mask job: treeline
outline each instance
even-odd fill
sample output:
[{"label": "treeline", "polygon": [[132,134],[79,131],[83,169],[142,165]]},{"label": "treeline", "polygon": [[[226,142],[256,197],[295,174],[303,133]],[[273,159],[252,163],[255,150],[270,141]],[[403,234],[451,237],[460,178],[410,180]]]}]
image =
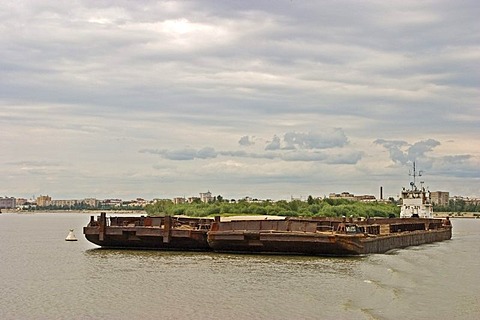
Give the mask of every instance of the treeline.
[{"label": "treeline", "polygon": [[477,202],[466,202],[465,200],[461,199],[450,199],[448,205],[444,206],[436,205],[434,205],[433,210],[434,208],[434,212],[480,212],[480,204]]},{"label": "treeline", "polygon": [[299,217],[340,217],[344,216],[363,217],[388,217],[392,215],[399,217],[400,209],[394,202],[388,203],[368,202],[360,202],[343,199],[314,199],[309,197],[307,202],[298,200],[288,201],[283,200],[274,202],[272,201],[250,202],[241,200],[234,203],[221,201],[217,201],[208,203],[201,203],[175,204],[169,200],[162,200],[155,203],[147,205],[145,209],[149,215],[183,215],[195,217],[199,217],[221,215],[225,216],[230,215],[273,215]]}]

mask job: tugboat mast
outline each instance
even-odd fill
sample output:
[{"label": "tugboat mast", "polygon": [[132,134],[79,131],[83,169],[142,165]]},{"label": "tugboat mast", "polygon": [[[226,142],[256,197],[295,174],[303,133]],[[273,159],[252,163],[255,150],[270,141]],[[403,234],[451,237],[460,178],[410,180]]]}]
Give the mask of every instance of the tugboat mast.
[{"label": "tugboat mast", "polygon": [[416,172],[416,164],[417,163],[413,162],[413,175],[411,171],[409,174],[409,176],[413,176],[413,182],[410,182],[411,187],[416,190],[417,188],[416,183],[416,179],[417,175],[418,177],[422,176],[423,171]]}]

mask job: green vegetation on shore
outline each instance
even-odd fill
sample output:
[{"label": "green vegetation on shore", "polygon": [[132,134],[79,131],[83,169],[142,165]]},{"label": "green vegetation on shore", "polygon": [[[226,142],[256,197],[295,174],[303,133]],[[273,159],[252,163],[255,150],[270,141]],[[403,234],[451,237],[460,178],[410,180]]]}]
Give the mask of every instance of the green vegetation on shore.
[{"label": "green vegetation on shore", "polygon": [[241,200],[234,203],[218,200],[208,203],[202,203],[198,202],[185,204],[175,204],[169,200],[162,200],[146,206],[145,209],[149,215],[185,215],[194,217],[238,215],[272,215],[302,217],[339,217],[343,216],[364,217],[387,217],[391,215],[399,216],[400,208],[393,202],[389,203],[369,202],[359,202],[342,199],[314,199],[310,196],[307,202],[297,200],[289,201],[282,200],[274,202],[270,201],[253,202],[249,202]]},{"label": "green vegetation on shore", "polygon": [[450,199],[448,205],[442,206],[438,205],[434,205],[434,212],[453,212],[451,213],[460,212],[480,212],[480,204],[477,202],[466,202],[465,200],[461,199]]}]

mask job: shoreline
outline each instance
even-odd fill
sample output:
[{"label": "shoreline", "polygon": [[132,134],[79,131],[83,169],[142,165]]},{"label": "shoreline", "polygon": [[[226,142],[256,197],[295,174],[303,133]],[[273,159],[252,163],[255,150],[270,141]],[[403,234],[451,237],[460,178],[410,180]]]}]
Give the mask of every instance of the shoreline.
[{"label": "shoreline", "polygon": [[434,213],[434,218],[447,218],[445,217],[454,218],[458,218],[465,219],[463,218],[474,219],[480,219],[480,213],[478,212],[437,212],[439,213]]},{"label": "shoreline", "polygon": [[[11,213],[24,214],[34,214],[38,213],[45,214],[67,213],[78,214],[90,214],[95,215],[104,212],[111,215],[112,214],[120,215],[131,214],[148,215],[145,210],[81,210],[34,210],[30,211],[26,210],[2,209],[1,210],[0,214],[4,213],[13,214]],[[473,219],[480,219],[480,212],[438,212],[434,214],[434,218],[443,218],[450,217],[448,218]],[[267,218],[270,216],[262,216]],[[243,215],[240,216],[244,217]]]},{"label": "shoreline", "polygon": [[1,213],[6,213],[13,214],[11,213],[22,214],[33,214],[40,213],[45,214],[43,213],[53,214],[60,213],[83,214],[100,214],[101,212],[105,212],[108,214],[142,214],[147,215],[146,211],[142,210],[31,210],[33,211],[23,210],[1,209]]}]

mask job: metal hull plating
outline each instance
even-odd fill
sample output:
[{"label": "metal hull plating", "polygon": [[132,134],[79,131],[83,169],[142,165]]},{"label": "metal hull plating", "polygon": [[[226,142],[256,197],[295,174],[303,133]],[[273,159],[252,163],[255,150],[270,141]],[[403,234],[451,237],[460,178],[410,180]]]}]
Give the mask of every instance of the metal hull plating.
[{"label": "metal hull plating", "polygon": [[83,228],[83,232],[87,240],[102,247],[113,248],[123,248],[169,250],[204,251],[210,250],[207,240],[207,232],[210,225],[210,219],[179,218],[175,219],[170,217],[131,217],[113,218],[107,219],[105,213],[102,213],[96,221],[93,216],[88,226]]},{"label": "metal hull plating", "polygon": [[182,230],[179,232],[173,230],[170,241],[164,242],[164,235],[162,230],[143,230],[137,227],[133,230],[124,229],[120,231],[107,230],[106,235],[102,241],[98,232],[85,226],[84,230],[85,238],[91,242],[102,247],[119,248],[147,249],[166,250],[181,250],[206,251],[210,249],[206,239],[206,231],[196,232],[190,232]]},{"label": "metal hull plating", "polygon": [[393,249],[419,245],[450,239],[452,235],[452,230],[448,220],[415,218],[403,219],[350,219],[326,218],[308,219],[288,218],[281,220],[255,220],[221,221],[219,216],[215,220],[209,219],[158,217],[127,217],[107,219],[104,212],[96,221],[93,216],[88,226],[83,231],[87,240],[102,247],[113,248],[200,251],[210,251],[279,254],[316,255],[356,255],[374,253],[383,253]]},{"label": "metal hull plating", "polygon": [[[261,221],[256,225],[252,222],[244,223],[240,221],[214,224],[208,234],[208,243],[213,250],[223,252],[265,253],[284,254],[321,255],[356,255],[374,253],[384,253],[390,250],[451,239],[451,226],[443,226],[441,221],[437,219],[393,219],[390,224],[388,219],[374,220],[367,222],[355,224],[356,230],[360,229],[364,232],[349,233],[342,231],[342,223],[332,219],[320,222],[292,221],[288,223],[278,222],[274,228]],[[330,226],[331,231],[318,231],[323,226]],[[240,230],[248,225],[250,230]],[[279,228],[285,229],[279,232]]]},{"label": "metal hull plating", "polygon": [[400,234],[385,236],[374,237],[364,236],[351,236],[312,234],[273,233],[259,234],[259,239],[255,240],[251,239],[242,239],[241,235],[232,236],[234,235],[216,234],[215,236],[209,235],[209,245],[214,251],[223,252],[252,253],[287,254],[308,255],[333,255],[337,256],[350,255],[357,255],[373,253],[384,253],[390,250],[395,249],[447,240],[451,238],[451,229],[449,230],[423,231],[407,232]]}]

